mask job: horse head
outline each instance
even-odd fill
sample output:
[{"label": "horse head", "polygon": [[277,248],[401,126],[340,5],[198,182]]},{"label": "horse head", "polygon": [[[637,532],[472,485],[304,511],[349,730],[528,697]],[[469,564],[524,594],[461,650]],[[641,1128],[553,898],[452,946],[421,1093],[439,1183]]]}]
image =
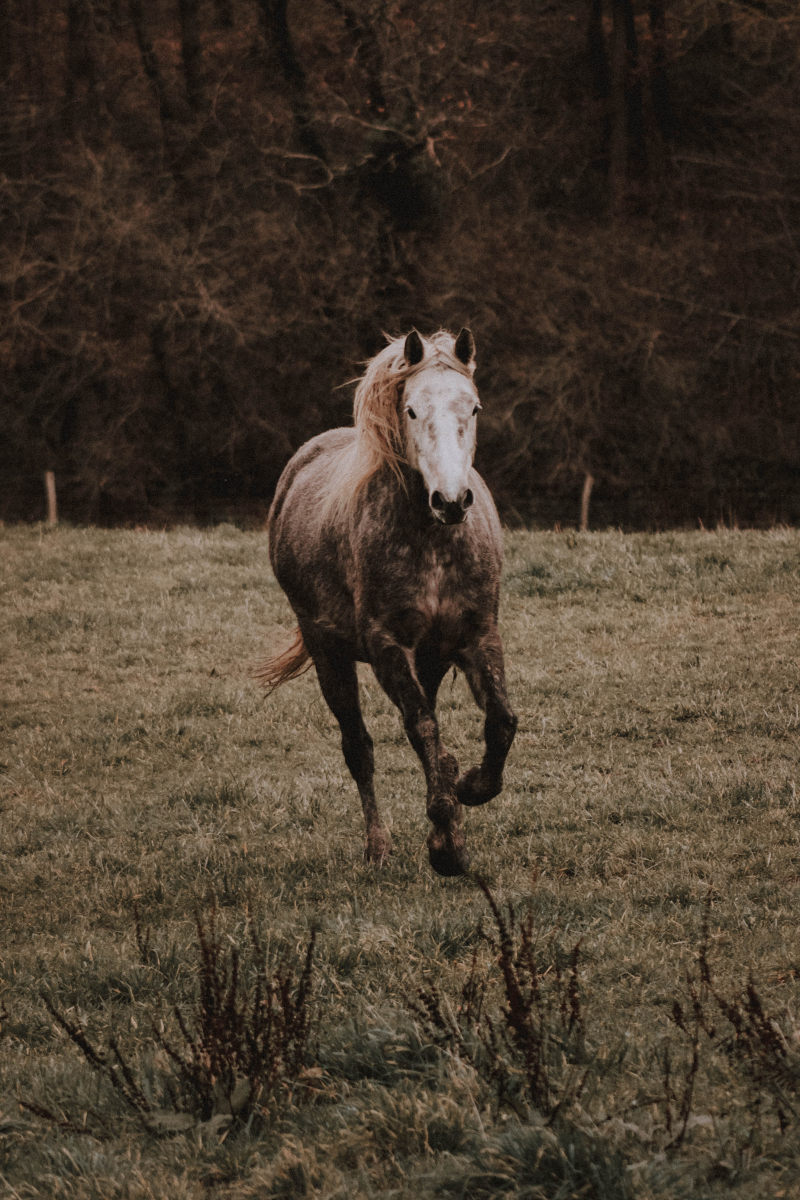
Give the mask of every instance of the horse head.
[{"label": "horse head", "polygon": [[470,330],[462,329],[449,347],[438,340],[424,341],[415,329],[405,339],[403,354],[407,370],[402,388],[401,407],[406,462],[422,476],[432,514],[441,524],[452,525],[463,522],[474,500],[469,480],[475,452],[477,416],[481,406],[473,380],[475,365],[475,343]]}]

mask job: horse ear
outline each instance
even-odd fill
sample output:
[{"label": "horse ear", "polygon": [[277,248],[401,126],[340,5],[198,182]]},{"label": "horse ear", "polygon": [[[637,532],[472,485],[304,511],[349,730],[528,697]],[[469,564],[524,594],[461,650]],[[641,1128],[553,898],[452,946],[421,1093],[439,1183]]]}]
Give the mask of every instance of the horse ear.
[{"label": "horse ear", "polygon": [[422,340],[416,329],[412,329],[405,339],[404,350],[404,356],[409,366],[414,366],[422,360],[424,353],[424,348]]},{"label": "horse ear", "polygon": [[469,365],[475,359],[475,342],[470,328],[463,327],[459,333],[455,341],[454,351],[456,358],[464,364]]}]

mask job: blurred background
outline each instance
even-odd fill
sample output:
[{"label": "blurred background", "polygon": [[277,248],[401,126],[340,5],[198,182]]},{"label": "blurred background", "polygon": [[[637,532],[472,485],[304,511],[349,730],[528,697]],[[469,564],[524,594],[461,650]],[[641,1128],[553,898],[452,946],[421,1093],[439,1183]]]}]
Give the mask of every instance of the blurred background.
[{"label": "blurred background", "polygon": [[800,7],[791,0],[432,0],[0,0],[0,520],[40,520],[45,511],[44,472],[53,472],[61,518],[106,524],[232,521],[261,524],[282,466],[298,444],[323,428],[351,421],[352,389],[342,388],[391,333],[471,325],[478,345],[478,385],[483,399],[478,460],[507,522],[544,526],[768,525],[800,520]]}]

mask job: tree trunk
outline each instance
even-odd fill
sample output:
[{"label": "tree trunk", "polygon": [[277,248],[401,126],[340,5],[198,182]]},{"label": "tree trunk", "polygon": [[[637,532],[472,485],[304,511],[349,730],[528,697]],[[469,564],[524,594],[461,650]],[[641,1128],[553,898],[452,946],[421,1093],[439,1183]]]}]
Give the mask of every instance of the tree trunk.
[{"label": "tree trunk", "polygon": [[0,0],[0,84],[4,83],[8,77],[17,52],[17,47],[13,44],[11,0]]},{"label": "tree trunk", "polygon": [[372,111],[379,114],[384,114],[388,107],[383,85],[383,58],[381,48],[373,26],[362,19],[356,11],[342,0],[330,0],[331,4],[341,16],[352,40],[355,52],[355,60],[362,66],[365,78],[368,103]]},{"label": "tree trunk", "polygon": [[85,87],[86,99],[83,116],[91,119],[96,112],[97,75],[93,49],[94,17],[91,0],[67,0],[67,55],[64,120],[67,131],[74,133],[79,123],[77,110],[81,93]]},{"label": "tree trunk", "polygon": [[648,13],[653,47],[652,58],[651,91],[653,114],[658,131],[665,142],[672,140],[676,131],[667,73],[665,6],[664,0],[651,0]]},{"label": "tree trunk", "polygon": [[19,57],[24,64],[24,89],[29,99],[35,103],[44,100],[44,87],[41,57],[41,50],[38,39],[38,32],[40,28],[39,0],[24,0],[21,10],[19,35],[18,35]]},{"label": "tree trunk", "polygon": [[611,42],[609,93],[610,105],[610,132],[608,177],[611,214],[616,215],[622,208],[627,190],[627,114],[625,81],[627,56],[624,29],[624,0],[612,0],[614,18]]},{"label": "tree trunk", "polygon": [[326,161],[326,152],[313,128],[313,110],[309,100],[306,75],[296,53],[288,21],[288,0],[259,0],[259,15],[261,27],[266,41],[273,49],[287,86],[288,98],[294,121],[298,141],[305,152]]},{"label": "tree trunk", "polygon": [[215,20],[216,26],[221,29],[233,29],[235,24],[232,0],[214,0]]},{"label": "tree trunk", "polygon": [[130,13],[144,72],[155,97],[162,127],[175,115],[169,99],[165,83],[153,45],[145,25],[142,0],[128,0]]},{"label": "tree trunk", "polygon": [[600,100],[607,100],[610,93],[610,76],[608,59],[603,28],[603,0],[591,0],[591,5],[587,37],[587,48],[594,93],[595,97]]},{"label": "tree trunk", "polygon": [[632,0],[626,0],[624,7],[626,53],[626,86],[627,126],[629,149],[629,163],[639,175],[645,175],[647,170],[647,156],[642,97],[643,93],[639,57],[639,49]]},{"label": "tree trunk", "polygon": [[193,111],[200,111],[204,102],[204,94],[202,74],[202,54],[198,27],[199,23],[198,0],[179,0],[179,12],[181,36],[181,46],[183,69],[188,102]]},{"label": "tree trunk", "polygon": [[633,167],[640,175],[646,171],[646,155],[642,106],[642,92],[638,69],[638,44],[631,0],[611,0],[613,20],[610,63],[610,85],[609,199],[612,215],[619,215],[625,207]]}]

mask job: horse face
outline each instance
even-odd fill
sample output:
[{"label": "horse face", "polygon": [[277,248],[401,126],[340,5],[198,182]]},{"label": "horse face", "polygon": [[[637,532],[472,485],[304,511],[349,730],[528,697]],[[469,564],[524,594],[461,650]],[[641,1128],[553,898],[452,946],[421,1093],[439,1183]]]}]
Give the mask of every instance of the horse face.
[{"label": "horse face", "polygon": [[433,366],[406,380],[402,405],[406,455],[409,464],[419,472],[424,482],[433,516],[442,523],[449,525],[463,522],[475,497],[468,483],[475,451],[477,415],[480,405],[475,387],[465,375]]}]

